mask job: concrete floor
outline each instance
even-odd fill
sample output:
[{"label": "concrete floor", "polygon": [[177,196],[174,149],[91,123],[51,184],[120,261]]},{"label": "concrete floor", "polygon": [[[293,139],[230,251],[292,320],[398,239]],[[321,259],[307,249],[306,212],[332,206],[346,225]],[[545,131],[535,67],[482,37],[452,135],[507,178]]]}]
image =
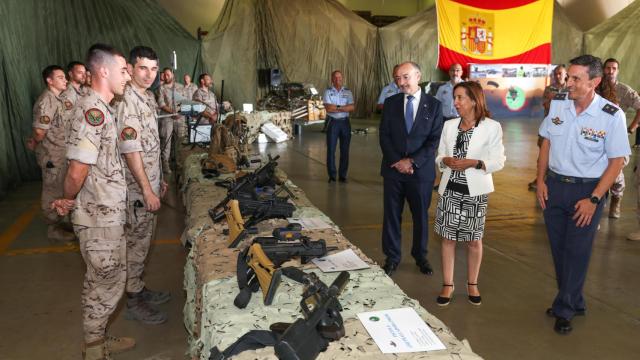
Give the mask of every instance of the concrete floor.
[{"label": "concrete floor", "polygon": [[[436,269],[433,277],[427,277],[419,273],[407,255],[392,278],[411,296],[418,299],[425,308],[449,325],[457,337],[468,339],[475,352],[488,359],[636,359],[640,350],[640,285],[639,276],[640,243],[625,241],[625,234],[636,229],[636,189],[629,187],[623,200],[623,218],[616,220],[603,218],[596,240],[585,290],[589,314],[574,319],[574,332],[562,337],[552,331],[553,321],[543,313],[554,297],[556,288],[551,258],[540,209],[526,185],[534,176],[537,151],[535,145],[538,119],[514,119],[503,122],[507,160],[506,168],[494,176],[497,191],[490,196],[480,282],[483,304],[476,308],[466,301],[466,261],[464,247],[458,247],[455,280],[457,286],[452,304],[446,308],[436,307],[435,300],[442,284],[440,264],[440,240],[430,236],[428,257]],[[0,342],[0,359],[78,359],[81,340],[80,295],[83,262],[76,249],[49,244],[44,238],[45,228],[38,216],[37,205],[40,183],[24,184],[0,204]],[[280,165],[296,184],[302,187],[312,201],[341,227],[349,239],[381,264],[384,259],[380,246],[382,214],[382,180],[379,175],[380,153],[376,134],[352,136],[349,184],[326,183],[324,134],[314,125],[304,128],[302,135],[287,143],[267,145],[263,150],[281,155]],[[151,287],[171,290],[175,298],[162,308],[169,312],[170,320],[165,326],[145,326],[125,320],[119,312],[110,328],[113,334],[135,336],[139,344],[134,351],[120,355],[116,359],[182,359],[186,346],[186,335],[182,323],[182,270],[186,252],[177,242],[182,226],[183,213],[173,195],[165,203],[160,215],[157,242],[150,257],[146,280]],[[408,255],[410,246],[410,216],[405,214],[403,250]],[[375,121],[354,122],[354,127],[375,127]],[[629,184],[633,183],[630,165],[625,171]],[[432,219],[436,196],[433,197],[430,215]]]}]

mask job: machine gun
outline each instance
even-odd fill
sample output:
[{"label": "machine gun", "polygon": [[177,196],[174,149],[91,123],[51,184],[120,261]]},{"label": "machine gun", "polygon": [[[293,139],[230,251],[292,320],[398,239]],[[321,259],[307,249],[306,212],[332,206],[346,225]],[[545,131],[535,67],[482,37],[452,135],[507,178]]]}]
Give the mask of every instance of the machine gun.
[{"label": "machine gun", "polygon": [[[280,200],[241,200],[231,199],[225,206],[223,214],[226,216],[228,227],[227,233],[229,236],[228,247],[233,248],[237,246],[248,233],[255,233],[254,225],[266,219],[291,217],[295,210],[295,206],[289,203],[284,199]],[[243,215],[250,215],[246,222],[243,217]],[[291,236],[292,231],[288,231],[287,236]],[[210,209],[209,215],[213,216]],[[278,228],[273,231],[280,231]],[[282,229],[283,233],[287,230]]]},{"label": "machine gun", "polygon": [[[313,258],[325,256],[329,249],[323,239],[315,241],[305,238],[298,241],[281,241],[276,238],[264,237],[254,239],[252,245],[240,253],[237,260],[237,279],[240,292],[235,298],[234,303],[238,308],[245,308],[250,300],[253,292],[262,289],[265,305],[270,305],[280,280],[280,269],[275,269],[283,263],[299,255],[303,264]],[[293,280],[304,282],[303,278],[299,277]],[[292,269],[291,274],[296,275]],[[274,284],[276,280],[278,284]]]},{"label": "machine gun", "polygon": [[270,329],[277,334],[282,334],[274,347],[276,356],[280,359],[312,360],[316,358],[319,353],[327,349],[329,342],[337,340],[345,335],[343,320],[340,313],[342,307],[337,297],[344,289],[349,281],[349,273],[345,271],[341,272],[331,285],[327,286],[313,273],[307,274],[296,268],[287,268],[282,270],[286,276],[300,280],[306,285],[300,304],[304,317],[297,319],[293,324],[277,323],[271,325]]},{"label": "machine gun", "polygon": [[[226,204],[233,199],[237,199],[244,203],[248,200],[263,200],[258,193],[257,188],[269,187],[274,188],[278,185],[275,175],[275,169],[277,166],[277,162],[279,155],[273,158],[269,155],[269,161],[259,169],[238,179],[229,185],[227,196],[219,203],[214,207],[209,210],[209,214],[214,222],[220,221],[224,216],[224,209]],[[286,202],[286,198],[277,197],[278,190],[265,199],[281,203]],[[292,198],[296,198],[283,182],[279,188],[287,191]]]},{"label": "machine gun", "polygon": [[209,360],[224,360],[234,356],[246,350],[262,348],[268,346],[274,346],[276,355],[279,359],[290,360],[314,360],[320,352],[325,351],[328,346],[329,342],[337,340],[345,335],[344,323],[340,313],[342,307],[337,298],[342,292],[349,281],[349,273],[342,271],[330,286],[325,285],[313,272],[308,274],[298,269],[292,268],[286,268],[282,271],[295,280],[305,284],[305,289],[300,304],[304,317],[297,320],[293,323],[275,323],[270,326],[270,331],[264,330],[251,330],[242,336],[222,352],[215,346],[211,350]]}]

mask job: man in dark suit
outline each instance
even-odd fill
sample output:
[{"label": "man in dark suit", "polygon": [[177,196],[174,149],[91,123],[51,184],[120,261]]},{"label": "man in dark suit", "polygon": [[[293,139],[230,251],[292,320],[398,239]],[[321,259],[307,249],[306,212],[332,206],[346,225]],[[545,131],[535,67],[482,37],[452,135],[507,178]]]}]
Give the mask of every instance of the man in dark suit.
[{"label": "man in dark suit", "polygon": [[401,219],[405,198],[409,205],[413,220],[413,244],[411,253],[421,272],[431,276],[433,271],[426,257],[428,236],[428,209],[430,205],[432,189],[435,177],[435,155],[443,125],[443,118],[441,104],[438,100],[422,91],[418,84],[421,78],[420,66],[412,62],[405,62],[398,67],[395,77],[401,92],[385,100],[379,134],[383,157],[381,167],[384,186],[384,211],[382,245],[386,260],[383,268],[389,276],[394,272],[401,260]]}]

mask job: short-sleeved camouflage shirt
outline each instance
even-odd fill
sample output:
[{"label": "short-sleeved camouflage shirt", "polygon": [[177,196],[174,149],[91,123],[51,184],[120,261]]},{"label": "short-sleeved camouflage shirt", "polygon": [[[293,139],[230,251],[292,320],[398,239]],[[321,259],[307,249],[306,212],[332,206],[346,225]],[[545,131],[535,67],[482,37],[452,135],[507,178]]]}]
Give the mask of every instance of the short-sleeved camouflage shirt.
[{"label": "short-sleeved camouflage shirt", "polygon": [[205,111],[210,112],[217,112],[218,107],[218,103],[216,97],[214,93],[208,89],[204,88],[199,88],[193,95],[192,99],[199,102],[203,103],[207,105],[207,107]]},{"label": "short-sleeved camouflage shirt", "polygon": [[[118,128],[118,146],[121,154],[140,152],[142,157],[145,172],[155,194],[159,196],[162,177],[160,154],[160,141],[158,128],[155,97],[148,90],[141,94],[130,85],[126,85],[123,98],[115,105]],[[123,160],[127,185],[129,192],[129,199],[142,199],[142,190],[136,181],[133,175],[126,165],[126,161]]]},{"label": "short-sleeved camouflage shirt", "polygon": [[43,140],[38,145],[36,149],[36,156],[41,167],[44,166],[48,161],[52,162],[54,166],[60,166],[65,160],[65,154],[66,150],[65,145],[66,141],[65,124],[63,118],[63,113],[64,105],[63,100],[48,89],[46,89],[38,98],[35,103],[33,109],[33,120],[32,127],[44,130],[46,130],[46,134]]},{"label": "short-sleeved camouflage shirt", "polygon": [[636,110],[640,110],[640,97],[638,93],[632,88],[628,85],[620,82],[617,82],[615,87],[616,95],[619,101],[619,105],[623,111],[626,111],[630,108]]},{"label": "short-sleeved camouflage shirt", "polygon": [[97,93],[90,89],[85,97],[80,98],[74,107],[71,130],[67,151],[67,159],[74,160],[90,165],[90,170],[82,188],[76,198],[76,203],[72,216],[72,223],[91,227],[105,227],[116,226],[125,224],[126,218],[126,200],[127,188],[122,164],[117,142],[118,132],[113,109],[101,99]]},{"label": "short-sleeved camouflage shirt", "polygon": [[175,84],[175,92],[176,104],[178,103],[177,98],[183,96],[183,85],[175,82],[171,84],[164,84],[159,88],[158,106],[161,107],[167,106],[172,107],[174,100],[174,91],[173,87]]}]

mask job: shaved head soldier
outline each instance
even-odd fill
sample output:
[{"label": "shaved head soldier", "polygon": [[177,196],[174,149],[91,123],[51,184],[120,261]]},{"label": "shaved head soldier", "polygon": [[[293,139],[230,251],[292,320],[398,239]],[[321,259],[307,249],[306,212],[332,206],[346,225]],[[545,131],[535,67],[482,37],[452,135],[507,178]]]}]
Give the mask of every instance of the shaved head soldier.
[{"label": "shaved head soldier", "polygon": [[126,317],[147,324],[160,324],[166,322],[167,318],[165,314],[154,308],[149,304],[161,304],[170,300],[170,293],[147,290],[142,278],[145,262],[156,225],[157,217],[155,213],[161,206],[160,199],[169,188],[162,178],[160,147],[160,140],[157,123],[156,103],[153,94],[147,89],[154,83],[158,70],[158,58],[153,49],[143,46],[136,46],[130,52],[128,68],[132,78],[131,82],[126,86],[122,100],[117,102],[118,138],[119,150],[126,161],[125,174],[128,191],[127,207],[128,211],[128,226],[125,231],[127,243],[127,304]]},{"label": "shaved head soldier", "polygon": [[49,207],[52,201],[62,196],[64,176],[66,172],[65,145],[66,140],[65,133],[65,124],[63,118],[64,102],[60,95],[68,87],[63,68],[56,65],[50,65],[43,70],[42,75],[46,88],[36,101],[33,108],[32,137],[28,139],[27,145],[31,150],[35,150],[37,160],[42,172],[42,190],[41,205],[45,221],[48,225],[47,235],[50,240],[61,241],[70,241],[74,239],[74,235],[70,230],[70,224],[65,230],[64,217],[60,216]]},{"label": "shaved head soldier", "polygon": [[82,293],[82,311],[84,334],[83,359],[88,360],[108,358],[108,354],[131,349],[136,344],[133,339],[107,336],[106,329],[109,317],[114,311],[125,290],[126,278],[126,243],[125,232],[127,185],[117,144],[118,132],[114,111],[109,105],[114,96],[123,94],[126,82],[130,80],[124,56],[110,45],[96,44],[89,49],[86,63],[92,75],[91,86],[86,95],[79,99],[74,109],[73,122],[67,150],[69,165],[64,184],[64,198],[54,201],[52,205],[62,216],[73,209],[72,218],[75,232],[79,240],[80,250],[86,265],[86,270]]}]

